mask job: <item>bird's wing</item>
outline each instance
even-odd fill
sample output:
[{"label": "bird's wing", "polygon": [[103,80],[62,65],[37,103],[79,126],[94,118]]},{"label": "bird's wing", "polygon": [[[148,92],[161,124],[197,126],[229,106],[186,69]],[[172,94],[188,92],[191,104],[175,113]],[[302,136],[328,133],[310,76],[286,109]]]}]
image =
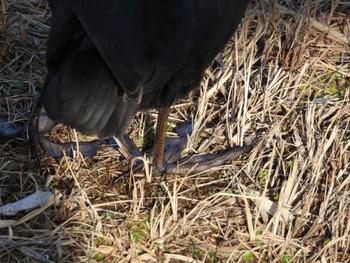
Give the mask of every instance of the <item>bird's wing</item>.
[{"label": "bird's wing", "polygon": [[95,1],[80,0],[82,1],[70,1],[70,6],[77,16],[118,82],[129,98],[140,101],[145,85],[155,86],[177,69],[187,58],[193,44],[196,30],[195,1],[141,1],[137,0],[119,1],[99,0],[97,5]]},{"label": "bird's wing", "polygon": [[[146,101],[146,107],[169,105],[175,98],[183,95],[198,84],[206,67],[228,40],[241,19],[248,1],[218,0],[126,0],[51,0],[51,5],[54,9],[52,26],[47,53],[48,76],[46,88],[48,100],[45,107],[57,114],[56,118],[65,123],[83,130],[86,125],[92,131],[97,128],[95,122],[80,124],[79,120],[84,120],[94,112],[103,113],[106,107],[114,112],[120,109],[120,115],[117,121],[103,118],[103,123],[110,124],[111,128],[121,124],[123,129],[141,102]],[[89,108],[83,105],[90,102]],[[121,133],[118,128],[116,134]]]}]

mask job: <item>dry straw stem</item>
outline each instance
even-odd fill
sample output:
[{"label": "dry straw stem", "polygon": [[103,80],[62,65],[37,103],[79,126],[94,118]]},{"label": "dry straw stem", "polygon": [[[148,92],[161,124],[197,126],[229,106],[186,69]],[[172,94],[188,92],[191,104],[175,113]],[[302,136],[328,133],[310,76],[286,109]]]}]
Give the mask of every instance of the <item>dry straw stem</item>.
[{"label": "dry straw stem", "polygon": [[[39,213],[29,211],[2,219],[22,223],[1,229],[0,262],[347,262],[350,255],[350,185],[349,149],[350,93],[349,3],[345,1],[291,1],[279,0],[275,1],[252,1],[240,28],[217,59],[207,70],[199,90],[191,94],[191,98],[180,102],[172,108],[169,124],[169,136],[173,135],[171,128],[185,120],[193,120],[194,129],[184,154],[207,152],[213,153],[235,145],[245,145],[258,135],[260,141],[249,154],[224,165],[199,174],[154,176],[151,171],[124,176],[126,163],[119,160],[119,155],[111,148],[105,145],[94,158],[67,157],[57,160],[41,152],[41,168],[37,167],[29,155],[28,143],[22,139],[0,139],[0,205],[13,203],[37,191],[57,191],[61,197],[60,205],[41,208]],[[0,0],[0,114],[16,125],[23,125],[28,119],[45,77],[44,59],[50,16],[46,1],[29,0]],[[139,113],[131,123],[128,132],[139,145],[149,150],[157,112]],[[61,142],[90,139],[61,125],[50,134],[52,140]]]}]

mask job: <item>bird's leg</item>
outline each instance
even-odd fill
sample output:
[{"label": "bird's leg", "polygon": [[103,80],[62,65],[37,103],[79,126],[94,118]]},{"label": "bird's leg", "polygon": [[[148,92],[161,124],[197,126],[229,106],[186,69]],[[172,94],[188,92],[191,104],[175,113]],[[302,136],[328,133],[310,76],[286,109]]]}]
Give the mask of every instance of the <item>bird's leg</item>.
[{"label": "bird's leg", "polygon": [[30,152],[32,156],[36,161],[39,167],[40,167],[41,164],[38,152],[39,152],[39,139],[41,135],[39,131],[43,131],[43,133],[51,131],[52,128],[55,127],[56,123],[52,121],[50,123],[48,116],[46,121],[43,127],[40,122],[40,116],[46,112],[42,109],[42,96],[38,96],[40,97],[35,101],[34,109],[31,113],[28,124],[28,132],[27,130],[29,140],[30,148]]},{"label": "bird's leg", "polygon": [[153,159],[152,161],[157,170],[162,173],[165,168],[165,162],[164,155],[165,145],[167,126],[168,119],[170,111],[170,107],[165,107],[159,111],[157,122],[155,139],[153,149],[152,151]]}]

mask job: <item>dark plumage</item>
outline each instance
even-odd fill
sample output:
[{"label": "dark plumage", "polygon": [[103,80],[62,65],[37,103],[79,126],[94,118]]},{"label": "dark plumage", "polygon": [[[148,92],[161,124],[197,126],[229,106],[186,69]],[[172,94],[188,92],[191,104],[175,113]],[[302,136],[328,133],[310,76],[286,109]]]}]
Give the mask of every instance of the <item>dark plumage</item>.
[{"label": "dark plumage", "polygon": [[101,137],[121,135],[124,131],[135,113],[140,110],[167,107],[199,85],[205,69],[230,38],[241,20],[249,0],[50,0],[52,12],[52,26],[47,49],[47,76],[43,94],[43,104],[50,118],[76,128],[86,134],[96,133]]}]

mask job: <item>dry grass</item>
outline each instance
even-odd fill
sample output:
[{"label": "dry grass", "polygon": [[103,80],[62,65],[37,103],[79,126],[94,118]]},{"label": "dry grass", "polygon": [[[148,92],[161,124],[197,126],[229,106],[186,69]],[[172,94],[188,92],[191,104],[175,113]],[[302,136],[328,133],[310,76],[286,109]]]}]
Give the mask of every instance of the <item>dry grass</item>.
[{"label": "dry grass", "polygon": [[[94,158],[65,158],[57,160],[42,154],[41,170],[29,156],[28,143],[19,139],[0,139],[0,202],[6,204],[23,198],[38,190],[51,190],[62,196],[59,206],[52,206],[32,216],[22,224],[3,227],[0,231],[0,262],[275,262],[348,262],[350,255],[350,179],[349,174],[350,66],[350,2],[312,0],[308,1],[257,1],[251,4],[241,27],[221,55],[227,66],[222,72],[213,67],[208,70],[200,91],[173,107],[170,121],[175,124],[186,119],[194,119],[195,129],[188,146],[188,152],[215,152],[233,145],[247,144],[257,132],[262,139],[249,155],[226,165],[203,173],[184,176],[170,175],[146,178],[144,174],[134,174],[129,177],[121,176],[122,164],[117,153],[108,146],[103,147]],[[19,125],[26,122],[45,77],[44,63],[45,45],[49,28],[49,13],[45,1],[13,0],[1,0],[0,34],[0,115]],[[133,138],[141,144],[148,144],[147,130],[154,127],[155,113],[144,113],[135,117],[130,128]],[[65,139],[74,139],[74,132],[64,128],[53,135]],[[2,217],[1,224],[5,226],[8,219],[21,220],[27,213],[10,218]]]}]

